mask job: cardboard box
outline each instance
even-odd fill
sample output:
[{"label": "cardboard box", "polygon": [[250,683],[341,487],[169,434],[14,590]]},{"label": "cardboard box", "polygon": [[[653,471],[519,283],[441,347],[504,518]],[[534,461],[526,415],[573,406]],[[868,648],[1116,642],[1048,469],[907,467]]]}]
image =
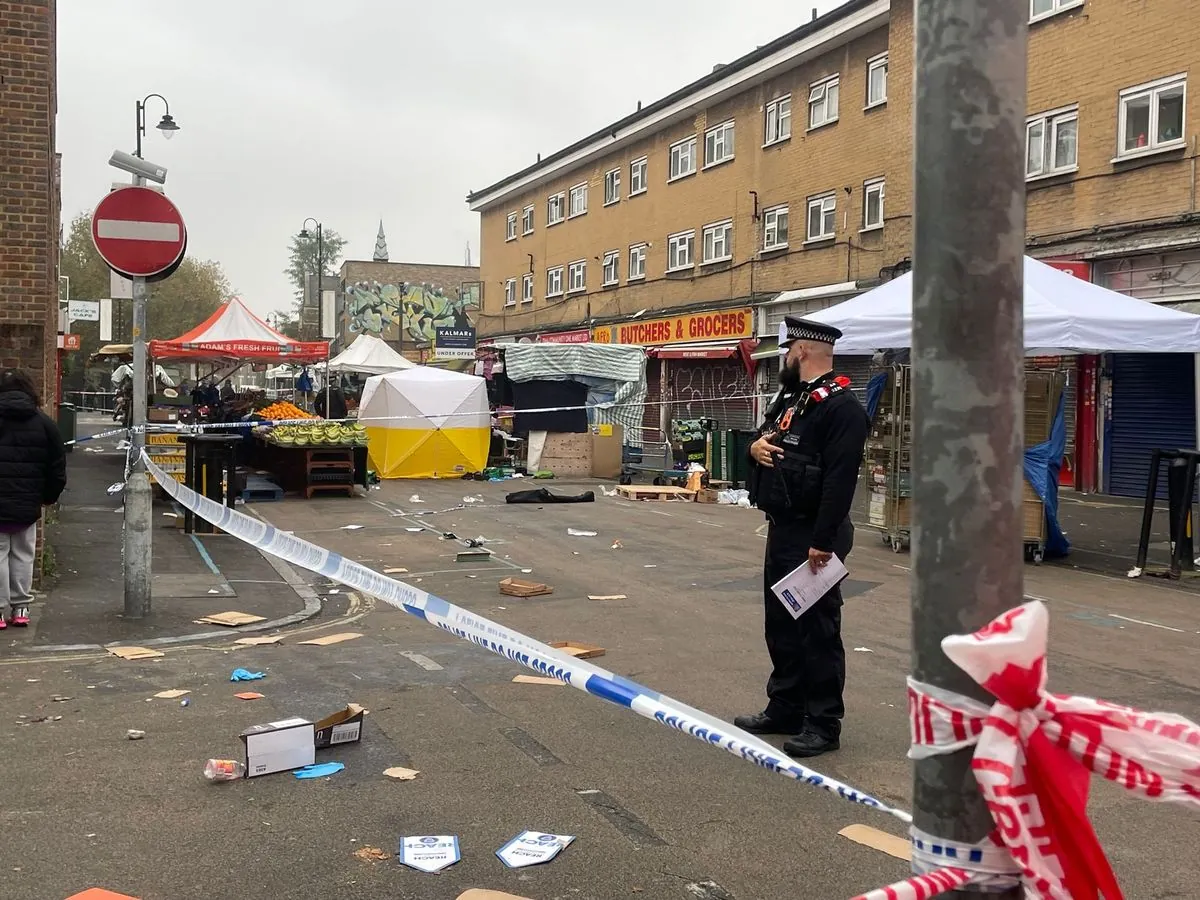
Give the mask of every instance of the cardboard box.
[{"label": "cardboard box", "polygon": [[502,594],[523,598],[552,594],[554,589],[543,583],[538,583],[516,578],[510,577],[499,581],[499,589]]},{"label": "cardboard box", "polygon": [[315,723],[315,733],[314,742],[317,749],[325,748],[330,746],[356,742],[361,740],[365,709],[359,705],[351,703],[343,709],[324,718]]},{"label": "cardboard box", "polygon": [[591,476],[599,478],[616,478],[621,474],[623,453],[624,433],[623,426],[619,424],[604,424],[592,426],[591,445]]},{"label": "cardboard box", "polygon": [[178,410],[153,407],[147,410],[147,421],[154,423],[174,423],[179,421],[179,414]]},{"label": "cardboard box", "polygon": [[313,722],[297,717],[250,727],[240,735],[245,747],[247,778],[300,768],[315,763],[315,734]]},{"label": "cardboard box", "polygon": [[605,648],[576,641],[552,641],[547,645],[559,649],[565,653],[580,659],[586,659],[599,657],[605,655]]},{"label": "cardboard box", "polygon": [[695,498],[695,502],[713,504],[718,502],[718,491],[713,489],[702,489],[696,492]]}]

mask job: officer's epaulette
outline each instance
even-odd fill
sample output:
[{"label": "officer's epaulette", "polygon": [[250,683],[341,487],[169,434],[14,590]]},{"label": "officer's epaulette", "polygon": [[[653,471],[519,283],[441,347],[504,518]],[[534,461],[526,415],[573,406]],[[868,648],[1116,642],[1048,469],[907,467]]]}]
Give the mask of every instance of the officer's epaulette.
[{"label": "officer's epaulette", "polygon": [[849,389],[851,382],[849,378],[845,376],[836,376],[832,382],[812,390],[810,394],[811,402],[818,403],[826,399],[831,396]]}]

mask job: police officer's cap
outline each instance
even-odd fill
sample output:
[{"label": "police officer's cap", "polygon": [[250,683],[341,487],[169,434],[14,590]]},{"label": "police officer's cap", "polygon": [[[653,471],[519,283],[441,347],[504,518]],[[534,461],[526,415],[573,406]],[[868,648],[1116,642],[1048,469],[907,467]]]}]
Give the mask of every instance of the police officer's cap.
[{"label": "police officer's cap", "polygon": [[787,316],[784,321],[786,330],[786,336],[780,347],[785,348],[790,346],[792,342],[799,340],[818,342],[832,345],[842,337],[842,331],[830,325],[794,316]]}]

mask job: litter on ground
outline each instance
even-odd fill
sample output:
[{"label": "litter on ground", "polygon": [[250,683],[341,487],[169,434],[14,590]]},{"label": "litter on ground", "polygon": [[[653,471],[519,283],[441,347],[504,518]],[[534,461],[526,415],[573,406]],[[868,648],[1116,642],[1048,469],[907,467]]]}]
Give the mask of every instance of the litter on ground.
[{"label": "litter on ground", "polygon": [[[235,611],[228,611],[202,617],[193,621],[197,624],[211,624],[229,627],[238,627],[243,625],[266,621],[266,617]],[[220,593],[215,590],[210,590],[209,593]]]},{"label": "litter on ground", "polygon": [[245,692],[241,692],[234,695],[235,698],[246,701],[255,700],[264,698],[265,695],[258,692],[250,691]]},{"label": "litter on ground", "polygon": [[110,654],[126,660],[139,660],[163,657],[166,655],[159,651],[137,646],[115,646],[106,648]]},{"label": "litter on ground", "polygon": [[238,682],[258,680],[262,679],[266,677],[266,673],[262,672],[251,672],[244,668],[239,667],[233,670],[230,677],[230,682]]},{"label": "litter on ground", "polygon": [[588,537],[596,536],[597,532],[593,531],[581,530],[568,527],[567,532],[569,536]]},{"label": "litter on ground", "polygon": [[401,767],[391,767],[384,770],[383,774],[388,777],[396,780],[405,781],[414,780],[419,775],[419,771]]},{"label": "litter on ground", "polygon": [[356,524],[351,524],[342,526],[341,525],[341,530],[358,530],[363,528],[364,526]]},{"label": "litter on ground", "polygon": [[313,764],[294,770],[293,774],[298,779],[313,779],[330,776],[344,770],[345,766],[342,762],[326,762]]},{"label": "litter on ground", "polygon": [[235,641],[236,644],[248,646],[269,645],[278,643],[283,640],[283,635],[275,635],[273,636],[251,637],[242,638]]},{"label": "litter on ground", "polygon": [[353,632],[343,632],[299,642],[300,644],[322,646],[326,646],[363,637],[361,633]]},{"label": "litter on ground", "polygon": [[190,690],[178,689],[171,689],[158,692],[154,695],[154,698],[165,699],[176,699],[184,696],[190,693]]}]

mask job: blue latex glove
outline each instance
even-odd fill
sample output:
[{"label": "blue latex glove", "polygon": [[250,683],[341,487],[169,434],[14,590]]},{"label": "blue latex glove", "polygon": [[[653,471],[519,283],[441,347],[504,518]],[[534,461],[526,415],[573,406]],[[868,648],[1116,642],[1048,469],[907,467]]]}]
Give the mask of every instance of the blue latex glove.
[{"label": "blue latex glove", "polygon": [[295,770],[293,773],[297,779],[310,779],[319,778],[331,775],[341,771],[345,768],[344,764],[339,762],[326,762],[311,765]]},{"label": "blue latex glove", "polygon": [[244,668],[235,668],[231,674],[230,682],[251,681],[265,678],[265,672],[251,672]]}]

